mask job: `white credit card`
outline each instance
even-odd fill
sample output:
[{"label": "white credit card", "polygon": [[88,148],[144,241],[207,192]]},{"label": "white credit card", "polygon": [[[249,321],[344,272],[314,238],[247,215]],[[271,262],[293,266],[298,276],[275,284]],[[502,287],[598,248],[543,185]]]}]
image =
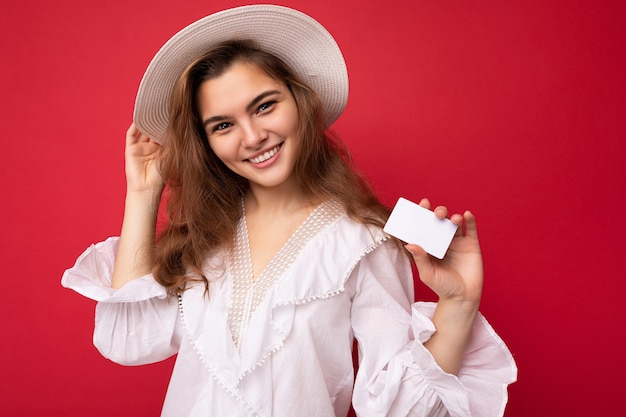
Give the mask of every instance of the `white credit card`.
[{"label": "white credit card", "polygon": [[384,228],[385,232],[407,243],[416,244],[420,246],[428,253],[442,260],[452,240],[458,227],[448,219],[441,219],[437,218],[433,211],[424,208],[404,198],[400,198],[396,204]]}]

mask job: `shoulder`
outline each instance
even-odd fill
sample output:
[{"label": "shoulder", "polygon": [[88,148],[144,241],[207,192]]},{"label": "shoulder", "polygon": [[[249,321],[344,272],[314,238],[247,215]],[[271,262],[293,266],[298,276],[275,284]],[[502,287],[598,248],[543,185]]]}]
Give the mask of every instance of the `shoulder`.
[{"label": "shoulder", "polygon": [[382,243],[391,238],[380,227],[358,221],[350,217],[340,203],[336,203],[335,210],[336,210],[334,219],[316,236],[317,244],[316,248],[325,252],[344,253],[348,256],[353,257],[355,256],[360,257],[379,246]]}]

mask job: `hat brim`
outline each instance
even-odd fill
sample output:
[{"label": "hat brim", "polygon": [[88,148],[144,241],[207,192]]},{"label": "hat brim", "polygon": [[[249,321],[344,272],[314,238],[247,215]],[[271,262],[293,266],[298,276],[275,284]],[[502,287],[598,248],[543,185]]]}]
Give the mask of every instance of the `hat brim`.
[{"label": "hat brim", "polygon": [[322,101],[325,125],[330,126],[340,115],[346,106],[348,95],[348,79],[345,61],[337,44],[328,31],[318,22],[304,13],[286,7],[271,5],[249,5],[226,10],[208,16],[193,23],[180,31],[164,44],[151,61],[142,79],[136,98],[134,110],[134,121],[139,130],[160,143],[165,143],[168,124],[169,103],[172,90],[179,77],[190,63],[213,45],[227,40],[246,39],[254,41],[260,48],[280,58],[305,82],[316,91]]}]

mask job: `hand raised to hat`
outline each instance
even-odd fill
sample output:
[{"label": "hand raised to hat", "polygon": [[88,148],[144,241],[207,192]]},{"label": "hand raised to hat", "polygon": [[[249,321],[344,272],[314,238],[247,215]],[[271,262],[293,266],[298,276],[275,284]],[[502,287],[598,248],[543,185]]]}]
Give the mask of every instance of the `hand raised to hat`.
[{"label": "hand raised to hat", "polygon": [[156,222],[161,195],[164,187],[164,182],[159,172],[158,163],[161,148],[159,144],[139,131],[133,122],[128,129],[126,135],[125,160],[125,167],[127,182],[127,189],[123,222],[116,259],[111,282],[112,288],[120,288],[131,280],[151,272],[153,263]]},{"label": "hand raised to hat", "polygon": [[158,143],[139,131],[133,122],[128,129],[126,135],[125,162],[125,168],[128,192],[155,192],[160,194],[164,187],[164,182],[159,172],[158,161],[161,147]]},{"label": "hand raised to hat", "polygon": [[[471,212],[467,211],[463,214],[453,214],[449,219],[459,227],[444,258],[440,260],[429,255],[419,246],[410,244],[405,247],[413,255],[421,280],[440,296],[432,321],[436,330],[425,345],[442,369],[447,372],[456,374],[460,368],[463,355],[477,314],[482,292],[483,278],[483,270],[482,257],[478,239],[476,220]],[[438,218],[448,217],[448,208],[439,205],[434,211]],[[430,209],[430,203],[426,198],[419,203],[423,207]]]}]

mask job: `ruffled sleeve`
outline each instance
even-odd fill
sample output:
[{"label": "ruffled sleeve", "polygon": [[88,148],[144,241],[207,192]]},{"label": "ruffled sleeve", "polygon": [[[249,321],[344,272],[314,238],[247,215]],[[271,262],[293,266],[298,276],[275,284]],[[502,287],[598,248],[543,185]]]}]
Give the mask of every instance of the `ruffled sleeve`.
[{"label": "ruffled sleeve", "polygon": [[119,289],[111,289],[111,278],[118,246],[119,238],[113,237],[91,246],[77,259],[76,264],[65,272],[62,278],[62,285],[98,302],[96,309],[94,336],[94,344],[103,356],[122,365],[139,365],[161,361],[175,354],[179,348],[181,330],[178,315],[178,305],[176,299],[168,295],[164,287],[157,283],[151,275],[146,275],[133,280]]},{"label": "ruffled sleeve", "polygon": [[390,241],[364,257],[353,273],[352,278],[356,278],[356,293],[353,301],[352,326],[359,345],[359,370],[357,374],[353,399],[353,405],[358,417],[375,416],[450,416],[455,417],[502,416],[507,400],[507,385],[515,381],[517,370],[514,360],[503,342],[481,315],[476,319],[458,376],[446,373],[438,365],[424,344],[435,331],[431,318],[436,307],[434,303],[411,303],[413,295],[412,276],[408,262]]}]

